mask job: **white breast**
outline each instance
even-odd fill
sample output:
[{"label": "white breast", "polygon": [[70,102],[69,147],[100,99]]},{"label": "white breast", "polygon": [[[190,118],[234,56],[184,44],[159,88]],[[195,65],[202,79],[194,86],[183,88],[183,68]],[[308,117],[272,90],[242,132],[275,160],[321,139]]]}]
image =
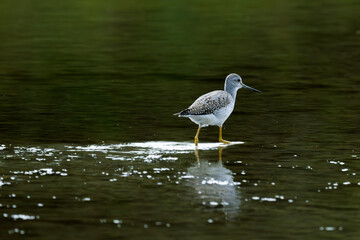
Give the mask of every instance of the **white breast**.
[{"label": "white breast", "polygon": [[190,117],[189,116],[190,120],[199,125],[202,127],[205,127],[210,125],[221,126],[222,126],[224,122],[225,122],[232,112],[234,108],[234,104],[230,104],[225,107],[221,108],[213,113],[214,114],[200,115],[194,115]]}]

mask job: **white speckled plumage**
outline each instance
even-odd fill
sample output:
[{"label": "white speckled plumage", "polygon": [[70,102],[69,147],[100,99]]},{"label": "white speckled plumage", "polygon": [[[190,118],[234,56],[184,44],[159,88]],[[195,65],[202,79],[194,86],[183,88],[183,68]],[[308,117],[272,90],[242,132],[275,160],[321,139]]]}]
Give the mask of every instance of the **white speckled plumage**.
[{"label": "white speckled plumage", "polygon": [[252,90],[256,92],[261,92],[258,90],[250,87],[242,83],[242,80],[240,76],[234,73],[233,73],[226,76],[224,90],[218,90],[210,92],[199,97],[191,106],[184,110],[178,113],[174,114],[180,117],[188,117],[190,120],[199,125],[199,129],[197,134],[195,137],[195,143],[197,146],[197,138],[201,127],[205,127],[211,125],[219,126],[220,130],[219,141],[227,143],[230,143],[222,139],[222,134],[221,130],[222,126],[227,119],[231,114],[234,108],[236,98],[237,90],[243,87]]},{"label": "white speckled plumage", "polygon": [[[222,126],[225,121],[230,115],[233,110],[235,102],[230,94],[225,91],[216,90],[212,92],[205,94],[198,98],[188,109],[188,113],[186,113],[191,120],[202,127],[207,127],[205,126],[213,125]],[[181,115],[185,117],[187,115]]]}]

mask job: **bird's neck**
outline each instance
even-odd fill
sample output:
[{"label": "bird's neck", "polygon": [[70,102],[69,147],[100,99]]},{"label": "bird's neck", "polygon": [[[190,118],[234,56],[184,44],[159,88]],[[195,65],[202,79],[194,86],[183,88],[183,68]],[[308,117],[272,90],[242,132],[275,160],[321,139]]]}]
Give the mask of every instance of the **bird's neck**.
[{"label": "bird's neck", "polygon": [[233,98],[235,101],[236,97],[237,91],[238,89],[235,87],[226,83],[225,84],[224,90],[230,94]]}]

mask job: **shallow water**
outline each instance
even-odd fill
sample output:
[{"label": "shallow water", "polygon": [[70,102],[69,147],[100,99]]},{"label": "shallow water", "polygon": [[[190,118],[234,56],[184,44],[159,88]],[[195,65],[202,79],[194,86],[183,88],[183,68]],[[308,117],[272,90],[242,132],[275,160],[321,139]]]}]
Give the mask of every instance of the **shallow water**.
[{"label": "shallow water", "polygon": [[48,238],[55,231],[67,238],[84,237],[96,238],[129,237],[145,238],[149,237],[160,238],[182,237],[187,238],[210,238],[215,236],[232,238],[240,233],[244,238],[289,236],[295,238],[310,234],[315,237],[334,238],[348,236],[356,236],[358,229],[358,205],[356,192],[360,184],[357,174],[356,165],[358,157],[354,155],[322,160],[315,155],[305,157],[287,153],[280,147],[257,147],[241,143],[228,145],[213,143],[202,143],[196,150],[191,142],[139,142],[137,143],[92,145],[82,146],[72,144],[47,146],[11,147],[2,146],[1,176],[1,191],[2,229],[10,235],[16,234],[33,236],[37,238]]},{"label": "shallow water", "polygon": [[[185,1],[168,3],[163,1],[88,1],[36,2],[4,0],[0,9],[0,237],[6,239],[181,239],[359,239],[360,212],[359,89],[360,26],[359,21],[360,4],[355,0],[316,2],[292,1],[208,1]],[[226,145],[217,143],[218,130],[215,126],[201,130],[199,147],[195,148],[192,141],[198,127],[188,120],[171,115],[189,106],[201,94],[222,88],[225,76],[231,72],[240,73],[245,84],[264,91],[260,94],[239,89],[235,110],[224,126],[223,136],[234,144]]]}]

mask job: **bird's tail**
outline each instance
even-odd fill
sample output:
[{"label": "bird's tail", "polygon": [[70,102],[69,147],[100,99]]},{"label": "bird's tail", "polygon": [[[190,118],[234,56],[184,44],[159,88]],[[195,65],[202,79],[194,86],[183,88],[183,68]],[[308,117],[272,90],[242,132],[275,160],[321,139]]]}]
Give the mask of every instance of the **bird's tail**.
[{"label": "bird's tail", "polygon": [[189,109],[186,109],[182,111],[174,114],[173,115],[180,117],[187,117],[189,113]]}]

